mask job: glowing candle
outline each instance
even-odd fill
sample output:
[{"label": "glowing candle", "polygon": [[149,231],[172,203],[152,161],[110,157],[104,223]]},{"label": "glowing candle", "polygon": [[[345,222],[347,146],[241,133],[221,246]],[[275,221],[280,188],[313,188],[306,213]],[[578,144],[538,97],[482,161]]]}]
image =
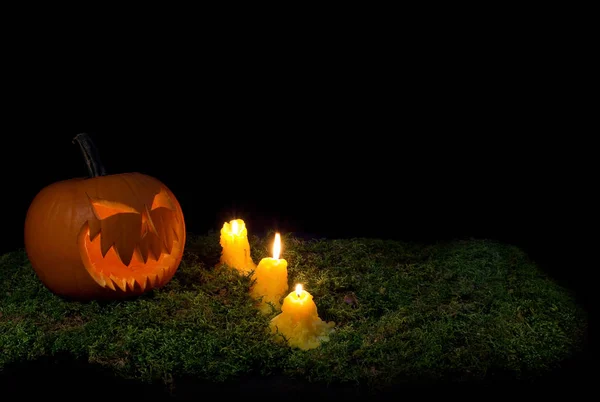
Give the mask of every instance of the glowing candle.
[{"label": "glowing candle", "polygon": [[244,274],[256,268],[250,254],[250,248],[247,236],[247,230],[245,223],[242,219],[236,219],[229,222],[225,222],[221,230],[220,243],[222,247],[222,252],[220,260],[220,264],[225,264],[239,271]]},{"label": "glowing candle", "polygon": [[254,273],[252,279],[255,281],[250,290],[250,294],[256,299],[262,298],[259,304],[259,308],[263,313],[267,314],[272,311],[270,304],[271,302],[277,310],[281,307],[281,300],[288,288],[287,260],[279,258],[281,250],[281,241],[280,234],[276,232],[273,248],[273,258],[263,258],[259,263]]},{"label": "glowing candle", "polygon": [[287,339],[288,345],[292,347],[297,347],[304,350],[312,349],[318,347],[323,342],[329,340],[329,334],[334,330],[335,322],[326,322],[320,319],[317,313],[317,308],[312,295],[306,291],[302,289],[302,285],[298,284],[295,289],[284,299],[282,307],[282,313],[273,318],[270,323],[271,332],[276,335],[276,339],[283,340],[282,335]]}]

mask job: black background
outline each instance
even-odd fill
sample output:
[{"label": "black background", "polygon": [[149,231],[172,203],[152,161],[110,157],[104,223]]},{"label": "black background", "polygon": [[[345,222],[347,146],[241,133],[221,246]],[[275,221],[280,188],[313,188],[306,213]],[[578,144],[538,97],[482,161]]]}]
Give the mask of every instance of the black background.
[{"label": "black background", "polygon": [[23,247],[23,225],[29,204],[40,189],[56,181],[88,174],[78,147],[70,142],[78,132],[89,132],[109,173],[138,171],[158,178],[172,190],[182,205],[188,231],[200,234],[219,230],[225,220],[244,218],[250,233],[262,235],[273,229],[309,237],[370,237],[429,242],[466,238],[488,238],[521,246],[548,273],[574,292],[582,303],[591,303],[592,265],[584,260],[587,214],[583,208],[580,178],[586,170],[577,167],[588,144],[577,139],[584,110],[573,91],[579,84],[576,48],[559,32],[536,27],[504,20],[485,30],[488,20],[482,19],[469,26],[451,22],[437,27],[350,23],[348,27],[315,32],[311,24],[285,36],[256,26],[232,33],[226,28],[183,33],[185,26],[169,35],[134,32],[123,40],[107,43],[90,28],[84,31],[87,41],[73,42],[74,26],[65,52],[57,51],[59,41],[40,34],[4,53],[10,55],[3,91],[2,221],[1,253]]},{"label": "black background", "polygon": [[[578,191],[569,176],[569,146],[557,136],[544,133],[561,125],[549,111],[529,107],[490,83],[484,90],[495,95],[473,95],[473,88],[464,84],[460,90],[443,90],[433,85],[428,99],[420,99],[421,88],[397,100],[392,97],[373,99],[385,90],[346,93],[341,85],[330,99],[308,94],[268,100],[263,95],[242,105],[213,102],[161,102],[157,105],[138,104],[130,110],[96,115],[90,121],[70,120],[68,113],[43,119],[25,119],[10,132],[11,144],[5,161],[4,231],[3,252],[23,246],[23,224],[29,203],[41,188],[56,181],[88,175],[79,147],[71,142],[76,133],[87,132],[92,136],[108,173],[141,172],[158,178],[174,192],[182,206],[188,231],[200,234],[219,230],[226,219],[243,218],[251,234],[263,235],[272,229],[310,237],[344,238],[358,236],[429,242],[465,238],[487,238],[518,245],[541,263],[546,271],[574,285],[587,283],[586,267],[575,263],[580,253],[573,249],[582,233],[574,232],[574,210],[569,199]],[[450,98],[440,105],[431,99],[444,95]],[[534,134],[523,127],[535,128]]]}]

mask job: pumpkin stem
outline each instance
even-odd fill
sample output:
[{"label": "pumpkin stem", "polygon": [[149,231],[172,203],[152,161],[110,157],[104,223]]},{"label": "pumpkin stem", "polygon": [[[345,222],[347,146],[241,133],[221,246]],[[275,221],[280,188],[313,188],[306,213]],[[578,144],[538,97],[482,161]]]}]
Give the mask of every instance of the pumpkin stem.
[{"label": "pumpkin stem", "polygon": [[87,166],[90,178],[106,175],[106,171],[100,160],[98,155],[98,151],[90,137],[87,133],[81,133],[76,135],[73,139],[73,143],[77,142],[80,147],[85,161]]}]

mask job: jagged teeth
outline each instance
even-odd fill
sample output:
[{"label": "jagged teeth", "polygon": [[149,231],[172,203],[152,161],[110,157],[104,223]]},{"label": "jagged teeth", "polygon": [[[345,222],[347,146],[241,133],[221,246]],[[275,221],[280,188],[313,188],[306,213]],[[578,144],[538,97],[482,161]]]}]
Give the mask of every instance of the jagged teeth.
[{"label": "jagged teeth", "polygon": [[103,274],[100,274],[104,283],[104,287],[107,287],[114,291],[116,291],[115,285],[111,278]]},{"label": "jagged teeth", "polygon": [[[164,280],[173,270],[166,265],[161,265],[156,268],[156,272],[148,275],[137,273],[133,270],[130,272],[136,276],[128,276],[124,278],[117,278],[114,273],[110,272],[110,268],[103,273],[102,262],[94,263],[90,262],[92,266],[87,270],[93,279],[102,287],[116,291],[117,288],[124,292],[129,290],[134,291],[137,283],[142,292],[149,288],[163,284]],[[140,243],[134,248],[130,264],[134,261],[146,264],[150,258],[155,261],[160,261],[164,254],[169,256],[168,247],[164,244],[157,256],[153,247],[148,247],[146,258],[142,254]],[[89,225],[85,227],[88,238],[92,244],[88,246],[96,248],[104,258],[111,248],[115,254],[119,256],[118,250],[113,242],[107,250],[102,250],[101,239],[101,230],[98,230],[93,237],[90,234],[90,230]],[[178,246],[180,240],[174,227],[170,228],[172,234],[171,251]]]},{"label": "jagged teeth", "polygon": [[143,280],[139,281],[138,282],[139,285],[142,292],[145,291],[145,290],[148,285],[149,278],[148,277],[144,277]]},{"label": "jagged teeth", "polygon": [[165,271],[163,267],[159,267],[156,277],[157,278],[155,283],[157,283],[158,284],[163,282],[163,278],[165,273]]},{"label": "jagged teeth", "polygon": [[92,272],[92,275],[95,281],[103,287],[105,287],[107,286],[106,281],[103,274],[101,273]]},{"label": "jagged teeth", "polygon": [[142,292],[149,287],[153,287],[161,284],[170,271],[167,266],[162,266],[158,268],[157,273],[139,278],[134,277],[122,278],[118,278],[113,274],[107,275],[103,273],[94,273],[94,277],[99,284],[103,287],[108,288],[114,291],[118,288],[124,292],[128,290],[133,291],[137,282]]},{"label": "jagged teeth", "polygon": [[136,279],[132,277],[130,278],[122,280],[128,285],[129,289],[133,291],[135,288]]}]

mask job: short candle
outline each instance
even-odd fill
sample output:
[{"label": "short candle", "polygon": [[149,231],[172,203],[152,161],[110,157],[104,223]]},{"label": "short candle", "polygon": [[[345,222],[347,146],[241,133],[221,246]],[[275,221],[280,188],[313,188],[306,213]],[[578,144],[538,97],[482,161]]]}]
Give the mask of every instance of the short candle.
[{"label": "short candle", "polygon": [[250,247],[247,235],[247,229],[245,223],[242,219],[234,219],[229,222],[225,222],[221,230],[220,241],[222,248],[222,253],[220,259],[220,264],[225,264],[240,271],[240,273],[248,273],[256,267],[251,257],[250,251]]},{"label": "short candle", "polygon": [[325,322],[318,317],[316,305],[313,300],[313,296],[305,290],[303,290],[302,285],[298,284],[294,290],[284,299],[282,307],[282,313],[273,318],[270,323],[271,332],[277,335],[278,339],[283,340],[277,332],[284,336],[287,341],[289,346],[296,347],[305,350],[316,348],[323,342],[329,340],[329,334],[334,330],[335,322]]},{"label": "short candle", "polygon": [[273,248],[273,258],[267,257],[262,259],[255,270],[252,278],[254,282],[250,290],[251,296],[256,299],[262,298],[259,304],[259,308],[265,315],[272,311],[270,303],[278,310],[281,306],[281,300],[288,288],[287,260],[279,258],[281,251],[281,238],[279,233],[276,233]]}]

